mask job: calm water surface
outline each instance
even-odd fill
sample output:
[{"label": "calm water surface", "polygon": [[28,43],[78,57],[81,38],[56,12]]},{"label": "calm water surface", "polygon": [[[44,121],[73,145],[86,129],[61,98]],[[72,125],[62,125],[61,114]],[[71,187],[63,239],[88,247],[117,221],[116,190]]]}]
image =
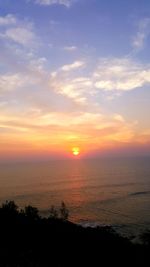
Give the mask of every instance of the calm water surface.
[{"label": "calm water surface", "polygon": [[78,223],[95,225],[100,224],[109,224],[119,229],[120,228],[122,232],[130,234],[135,234],[146,228],[150,228],[150,158],[144,158],[140,159],[104,159],[53,161],[48,162],[36,163],[4,164],[0,164],[0,202],[7,200],[14,200],[21,207],[30,204],[38,207],[42,214],[46,216],[51,205],[59,206],[62,200],[66,203],[70,211],[70,219]]}]

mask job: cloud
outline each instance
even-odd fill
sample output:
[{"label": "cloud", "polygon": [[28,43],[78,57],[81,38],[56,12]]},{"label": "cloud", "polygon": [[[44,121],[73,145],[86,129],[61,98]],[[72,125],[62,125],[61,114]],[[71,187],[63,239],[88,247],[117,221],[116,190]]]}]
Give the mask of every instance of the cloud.
[{"label": "cloud", "polygon": [[85,62],[81,61],[76,61],[71,64],[62,66],[61,69],[63,71],[67,72],[83,67],[85,64]]},{"label": "cloud", "polygon": [[137,34],[133,37],[132,44],[133,48],[137,50],[139,50],[143,48],[146,40],[150,33],[150,18],[145,18],[143,19],[139,22]]},{"label": "cloud", "polygon": [[[29,88],[29,86],[33,86],[34,85],[38,86],[39,85],[41,81],[39,77],[36,77],[36,75],[34,75],[34,71],[30,73],[29,71],[30,69],[24,73],[16,73],[10,74],[0,75],[0,92],[16,91],[16,90],[24,88]],[[40,74],[40,72],[37,68],[35,71],[36,74]]]},{"label": "cloud", "polygon": [[131,141],[134,135],[134,123],[128,123],[123,119],[121,115],[117,114],[112,114],[104,115],[103,113],[79,112],[66,113],[64,112],[50,112],[43,114],[37,114],[37,116],[28,113],[22,114],[18,117],[11,114],[0,116],[0,130],[2,129],[7,131],[7,135],[2,136],[2,141],[6,137],[7,143],[12,137],[12,133],[14,133],[14,140],[18,138],[22,140],[27,140],[33,144],[36,145],[39,140],[42,147],[48,146],[50,139],[53,144],[60,144],[64,143],[65,146],[73,142],[78,142],[81,146],[85,144],[90,141],[90,145],[101,146],[108,144],[115,144],[120,141],[125,143]]},{"label": "cloud", "polygon": [[31,59],[28,66],[30,72],[31,69],[32,73],[34,72],[38,75],[39,74],[43,75],[41,74],[46,74],[45,65],[45,64],[47,61],[47,59],[45,57],[35,58],[34,57],[32,58]]},{"label": "cloud", "polygon": [[34,32],[30,29],[23,27],[13,27],[15,28],[10,28],[6,30],[4,34],[1,34],[1,38],[2,37],[6,39],[8,39],[24,46],[30,46],[35,40],[35,36]]},{"label": "cloud", "polygon": [[99,61],[99,64],[96,71],[94,72],[93,77],[95,87],[98,89],[109,91],[127,91],[135,89],[149,84],[150,82],[150,66],[138,63],[128,58],[121,58],[119,59],[115,58],[113,59],[103,59]]},{"label": "cloud", "polygon": [[[53,72],[51,74],[49,82],[49,87],[53,89],[57,94],[60,94],[72,99],[73,100],[76,102],[81,103],[86,103],[86,96],[85,92],[89,92],[92,85],[92,82],[90,78],[85,76],[71,77],[70,74],[69,70],[70,70],[70,66],[76,66],[76,68],[71,69],[72,70],[76,70],[77,67],[77,64],[72,63],[74,64],[64,66],[66,67],[65,68],[65,72],[63,67],[59,71]],[[66,71],[67,68],[68,71]]]},{"label": "cloud", "polygon": [[77,47],[75,46],[66,46],[65,45],[64,50],[69,51],[73,51],[77,50]]},{"label": "cloud", "polygon": [[13,42],[17,44],[21,45],[25,47],[30,47],[36,44],[37,44],[37,38],[34,32],[33,25],[33,24],[28,21],[24,20],[23,21],[18,19],[18,18],[11,14],[7,14],[6,16],[0,17],[0,26],[4,26],[6,27],[1,27],[0,38],[6,40],[8,43],[8,41]]},{"label": "cloud", "polygon": [[68,97],[73,99],[77,102],[82,103],[86,103],[86,98],[85,91],[90,88],[91,88],[92,83],[89,78],[85,77],[80,77],[67,81],[60,86],[58,90],[60,91],[58,92]]},{"label": "cloud", "polygon": [[76,71],[79,67],[84,66],[83,62],[77,61],[69,65],[65,65],[56,71],[52,72],[50,78],[49,83],[49,87],[59,94],[63,95],[81,104],[87,104],[87,99],[91,99],[94,95],[98,94],[103,91],[109,92],[109,99],[113,99],[115,96],[120,95],[121,92],[133,90],[150,84],[150,64],[142,64],[133,60],[130,58],[103,58],[98,61],[97,66],[89,74],[84,76],[84,70],[86,73],[86,69],[82,70],[82,75],[79,75]]},{"label": "cloud", "polygon": [[9,91],[16,90],[16,89],[21,87],[24,83],[24,80],[22,75],[15,73],[17,74],[7,75],[1,75],[0,78],[0,92]]},{"label": "cloud", "polygon": [[4,26],[16,24],[17,22],[17,20],[15,16],[11,14],[7,14],[7,15],[3,17],[1,15],[0,18],[0,26]]},{"label": "cloud", "polygon": [[46,6],[55,5],[53,4],[59,5],[63,5],[68,8],[70,7],[73,1],[71,0],[35,0],[35,3],[41,5]]},{"label": "cloud", "polygon": [[[134,122],[129,123],[119,114],[108,114],[93,107],[93,104],[86,106],[87,100],[87,96],[91,94],[95,89],[99,92],[99,88],[95,88],[95,83],[100,80],[100,77],[111,79],[118,73],[121,80],[125,71],[127,76],[130,67],[139,71],[145,67],[134,62],[116,59],[110,60],[106,59],[100,60],[96,69],[88,76],[82,76],[77,73],[78,68],[73,69],[73,74],[68,71],[63,71],[60,67],[50,78],[47,71],[44,68],[46,62],[46,58],[36,58],[30,54],[30,60],[26,68],[26,72],[22,73],[10,74],[0,76],[0,88],[1,92],[25,88],[24,92],[19,95],[19,90],[14,94],[7,98],[8,103],[4,103],[1,107],[0,126],[1,138],[0,145],[6,143],[8,148],[12,142],[19,145],[22,141],[22,147],[27,147],[27,143],[30,149],[34,149],[39,145],[43,149],[51,149],[51,144],[60,151],[60,146],[67,147],[75,143],[86,147],[88,142],[89,146],[99,148],[110,146],[115,146],[121,142],[125,144],[134,140],[135,134],[135,127]],[[76,103],[76,111],[72,112],[70,110],[66,112],[61,112],[66,104],[66,99],[69,99]],[[57,107],[51,106],[51,102],[58,102],[58,95],[62,97],[59,112]],[[10,103],[10,99],[13,96],[16,102],[18,101],[17,110],[15,104]],[[48,104],[47,108],[43,105],[47,102]],[[100,71],[103,72],[100,76]]]}]

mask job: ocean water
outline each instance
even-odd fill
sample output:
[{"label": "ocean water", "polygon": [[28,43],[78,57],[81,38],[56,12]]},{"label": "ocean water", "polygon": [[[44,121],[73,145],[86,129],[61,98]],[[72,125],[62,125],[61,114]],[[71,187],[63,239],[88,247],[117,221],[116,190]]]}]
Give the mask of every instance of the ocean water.
[{"label": "ocean water", "polygon": [[43,162],[39,163],[26,163],[4,164],[0,164],[0,204],[6,200],[14,200],[21,208],[29,204],[38,207],[43,216],[47,216],[51,205],[60,206],[61,201],[65,202],[70,212],[70,220],[83,225],[111,225],[123,234],[131,235],[137,235],[146,229],[150,229],[150,158],[103,159],[94,159],[80,160],[82,159]]}]

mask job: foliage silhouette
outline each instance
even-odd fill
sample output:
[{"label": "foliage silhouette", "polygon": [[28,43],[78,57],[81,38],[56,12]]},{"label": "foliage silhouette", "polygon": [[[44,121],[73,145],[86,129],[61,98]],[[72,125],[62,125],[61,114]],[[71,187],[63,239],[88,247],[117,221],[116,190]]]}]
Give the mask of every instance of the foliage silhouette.
[{"label": "foliage silhouette", "polygon": [[4,213],[11,214],[15,214],[13,215],[17,214],[18,207],[15,203],[14,201],[7,201],[6,199],[6,202],[2,204],[2,208],[1,208]]},{"label": "foliage silhouette", "polygon": [[68,220],[69,214],[69,212],[64,202],[62,201],[60,210],[60,214],[61,214],[60,218],[65,221]]},{"label": "foliage silhouette", "polygon": [[55,209],[54,205],[52,205],[49,212],[49,218],[57,219],[59,216],[58,217],[58,212],[56,208]]},{"label": "foliage silhouette", "polygon": [[24,212],[26,217],[27,215],[27,217],[32,219],[35,220],[39,219],[39,213],[38,215],[39,212],[37,208],[35,207],[33,207],[29,205],[25,207],[25,211]]},{"label": "foliage silhouette", "polygon": [[148,230],[148,231],[141,234],[141,239],[142,241],[145,245],[150,247],[150,230]]},{"label": "foliage silhouette", "polygon": [[[8,201],[0,206],[0,267],[70,267],[83,266],[81,267],[112,266],[148,266],[150,265],[150,261],[149,257],[150,247],[146,245],[140,245],[131,243],[129,240],[119,235],[109,227],[101,227],[93,228],[89,227],[85,228],[79,225],[74,224],[68,221],[68,211],[64,203],[61,205],[59,219],[54,207],[51,207],[50,217],[46,218],[39,217],[38,209],[31,206],[28,206],[21,210],[17,206],[13,201]],[[150,240],[150,236],[147,236],[149,241]]]}]

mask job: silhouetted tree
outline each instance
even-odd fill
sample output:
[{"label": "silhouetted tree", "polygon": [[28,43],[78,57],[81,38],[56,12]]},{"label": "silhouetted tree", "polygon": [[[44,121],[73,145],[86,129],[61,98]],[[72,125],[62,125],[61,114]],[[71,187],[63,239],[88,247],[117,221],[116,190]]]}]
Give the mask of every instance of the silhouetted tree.
[{"label": "silhouetted tree", "polygon": [[[110,266],[114,265],[116,267],[136,266],[143,267],[150,266],[149,253],[149,247],[150,233],[148,232],[143,236],[145,245],[139,245],[131,243],[128,239],[120,236],[110,227],[100,227],[94,228],[77,225],[71,222],[67,221],[69,213],[64,202],[61,203],[61,207],[58,211],[52,205],[50,214],[54,217],[58,216],[58,220],[48,220],[50,219],[40,217],[36,208],[29,206],[22,210],[18,210],[17,205],[12,201],[8,201],[0,206],[0,267],[24,267],[28,266],[33,267],[46,267],[51,266],[56,267],[97,266]],[[17,214],[13,216],[12,214]]]},{"label": "silhouetted tree", "polygon": [[14,201],[10,201],[6,200],[6,202],[2,204],[1,208],[4,210],[13,211],[15,211],[16,212],[18,208],[18,207],[15,203]]},{"label": "silhouetted tree", "polygon": [[39,212],[37,208],[35,207],[33,207],[29,205],[25,207],[25,216],[28,216],[26,217],[36,220],[34,219],[39,219],[39,213],[38,215]]},{"label": "silhouetted tree", "polygon": [[60,218],[65,221],[68,220],[69,214],[69,212],[67,208],[66,207],[65,203],[62,201],[60,211]]},{"label": "silhouetted tree", "polygon": [[16,216],[18,212],[18,207],[15,203],[14,201],[7,201],[6,199],[6,202],[2,204],[1,209],[2,212],[10,216]]},{"label": "silhouetted tree", "polygon": [[146,245],[150,246],[150,230],[145,232],[140,236],[140,237],[143,243]]},{"label": "silhouetted tree", "polygon": [[54,219],[58,218],[58,212],[54,206],[52,205],[50,209],[49,219],[50,218],[54,218]]}]

